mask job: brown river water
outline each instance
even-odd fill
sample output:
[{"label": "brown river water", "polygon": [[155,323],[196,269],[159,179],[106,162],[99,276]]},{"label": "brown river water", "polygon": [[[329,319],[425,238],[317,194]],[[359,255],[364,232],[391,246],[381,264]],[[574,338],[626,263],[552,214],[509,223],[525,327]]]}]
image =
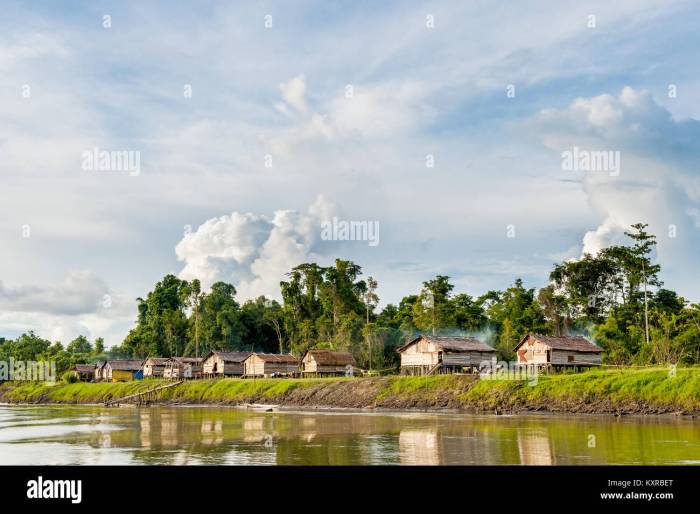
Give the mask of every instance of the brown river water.
[{"label": "brown river water", "polygon": [[303,411],[297,410],[265,412],[222,407],[193,407],[107,408],[96,406],[0,406],[0,464],[66,464],[89,465],[161,464],[166,465],[201,464],[267,465],[485,465],[508,464],[544,465],[629,464],[700,464],[700,420],[672,417],[626,417],[535,415],[482,415],[442,413]]}]

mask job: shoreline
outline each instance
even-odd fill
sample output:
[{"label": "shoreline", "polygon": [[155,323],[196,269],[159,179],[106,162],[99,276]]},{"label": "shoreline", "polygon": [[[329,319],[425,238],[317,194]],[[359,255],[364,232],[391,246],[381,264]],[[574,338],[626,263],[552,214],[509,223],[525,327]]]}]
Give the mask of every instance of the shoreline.
[{"label": "shoreline", "polygon": [[[291,405],[261,404],[260,408],[252,409],[246,408],[245,404],[215,403],[196,403],[162,402],[144,406],[140,406],[132,404],[124,404],[119,407],[108,407],[113,408],[142,409],[161,408],[209,408],[213,409],[226,408],[248,412],[267,413],[273,412],[280,413],[302,413],[306,414],[319,413],[333,414],[390,415],[406,415],[425,414],[481,416],[509,418],[525,416],[539,418],[557,417],[586,418],[656,420],[685,420],[692,423],[700,418],[700,412],[657,412],[653,413],[633,412],[618,413],[606,412],[584,412],[541,410],[522,410],[515,412],[491,412],[472,409],[446,408],[397,408],[377,407],[355,408],[348,407]],[[106,407],[101,403],[74,403],[54,402],[32,403],[12,402],[0,402],[0,407]]]},{"label": "shoreline", "polygon": [[[527,413],[671,416],[700,417],[700,368],[680,368],[673,377],[663,368],[588,371],[584,373],[541,376],[535,384],[512,380],[486,380],[464,375],[443,375],[420,377],[393,376],[360,378],[274,379],[245,379],[229,378],[188,381],[163,391],[154,406],[219,406],[242,407],[246,405],[273,406],[314,411],[331,410],[359,410],[369,412],[443,412],[477,414],[520,414]],[[34,383],[0,383],[0,403],[33,405],[31,404],[102,405],[107,401],[143,391],[168,382],[149,379],[143,381],[115,383],[57,383],[53,385]]]}]

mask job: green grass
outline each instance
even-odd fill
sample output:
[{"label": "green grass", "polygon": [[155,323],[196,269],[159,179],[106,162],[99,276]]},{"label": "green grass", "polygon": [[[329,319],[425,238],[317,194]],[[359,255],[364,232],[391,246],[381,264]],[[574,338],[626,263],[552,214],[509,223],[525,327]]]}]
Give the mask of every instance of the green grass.
[{"label": "green grass", "polygon": [[519,381],[482,380],[459,398],[467,403],[484,402],[491,408],[499,398],[508,397],[511,402],[527,403],[541,403],[548,400],[557,401],[581,401],[589,403],[606,400],[621,405],[631,402],[644,402],[653,406],[672,406],[686,410],[700,410],[700,367],[677,368],[675,376],[671,376],[668,368],[632,368],[592,370],[583,373],[540,376],[534,385]]},{"label": "green grass", "polygon": [[[539,376],[535,384],[512,380],[477,380],[470,376],[441,375],[425,377],[398,377],[302,379],[259,379],[255,380],[225,379],[189,381],[161,392],[161,398],[166,401],[186,403],[212,403],[281,402],[292,403],[315,392],[324,402],[328,392],[336,397],[353,397],[353,405],[359,403],[369,406],[412,406],[429,408],[449,402],[454,407],[471,407],[486,410],[497,408],[549,409],[549,405],[560,405],[564,411],[570,405],[594,405],[604,401],[613,408],[640,404],[700,413],[700,367],[678,368],[674,377],[669,372],[669,368],[644,368],[601,369],[574,374],[559,374]],[[83,383],[46,385],[42,383],[0,383],[0,401],[24,403],[99,403],[145,390],[169,382],[154,380],[124,383]]]}]

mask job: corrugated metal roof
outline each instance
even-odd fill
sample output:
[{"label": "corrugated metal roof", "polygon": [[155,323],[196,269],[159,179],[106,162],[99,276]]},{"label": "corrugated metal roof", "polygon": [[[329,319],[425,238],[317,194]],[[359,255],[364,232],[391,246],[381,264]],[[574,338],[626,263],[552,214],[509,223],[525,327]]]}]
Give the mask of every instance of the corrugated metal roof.
[{"label": "corrugated metal roof", "polygon": [[400,352],[422,339],[434,344],[443,351],[454,353],[461,353],[474,351],[483,352],[496,352],[493,348],[480,340],[473,337],[465,336],[428,336],[424,335],[413,339],[396,350]]},{"label": "corrugated metal roof", "polygon": [[598,353],[603,352],[603,349],[593,343],[585,337],[581,336],[546,336],[539,334],[528,334],[522,339],[514,349],[515,351],[530,338],[534,341],[537,341],[548,346],[553,349]]}]

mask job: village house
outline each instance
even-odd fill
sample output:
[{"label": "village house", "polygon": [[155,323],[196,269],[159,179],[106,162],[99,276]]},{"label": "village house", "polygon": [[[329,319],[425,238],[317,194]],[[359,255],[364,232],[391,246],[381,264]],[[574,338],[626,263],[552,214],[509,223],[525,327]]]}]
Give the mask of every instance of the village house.
[{"label": "village house", "polygon": [[170,379],[185,379],[200,378],[202,375],[202,358],[184,357],[171,357],[165,364],[163,374],[163,378]]},{"label": "village house", "polygon": [[144,363],[143,370],[143,374],[144,378],[152,378],[163,377],[166,362],[168,361],[168,358],[163,358],[153,357],[147,359]]},{"label": "village house", "polygon": [[94,380],[97,382],[105,380],[104,371],[106,361],[97,361],[94,366]]},{"label": "village house", "polygon": [[559,369],[560,368],[575,368],[597,366],[601,364],[603,350],[583,336],[546,336],[530,333],[523,337],[513,351],[516,352],[518,364],[527,365],[536,365],[540,367]]},{"label": "village house", "polygon": [[339,351],[333,351],[329,349],[313,349],[307,351],[302,358],[300,368],[303,376],[320,376],[343,375],[352,375],[354,372],[355,360],[349,352]]},{"label": "village house", "polygon": [[229,352],[216,350],[209,353],[203,362],[203,373],[205,377],[240,376],[244,375],[244,368],[243,363],[253,352]]},{"label": "village house", "polygon": [[102,373],[102,381],[117,382],[139,380],[143,378],[143,361],[139,360],[110,360],[105,363]]},{"label": "village house", "polygon": [[80,381],[86,381],[84,382],[94,381],[95,379],[96,366],[93,364],[75,364],[73,370],[77,375]]},{"label": "village house", "polygon": [[243,362],[244,368],[244,377],[268,377],[293,374],[299,372],[299,359],[290,354],[279,354],[253,353]]},{"label": "village house", "polygon": [[496,355],[496,351],[485,343],[473,337],[455,336],[427,336],[423,335],[415,338],[397,349],[401,359],[401,373],[411,375],[426,375],[436,373],[472,372],[478,370],[482,362],[489,361]]}]

